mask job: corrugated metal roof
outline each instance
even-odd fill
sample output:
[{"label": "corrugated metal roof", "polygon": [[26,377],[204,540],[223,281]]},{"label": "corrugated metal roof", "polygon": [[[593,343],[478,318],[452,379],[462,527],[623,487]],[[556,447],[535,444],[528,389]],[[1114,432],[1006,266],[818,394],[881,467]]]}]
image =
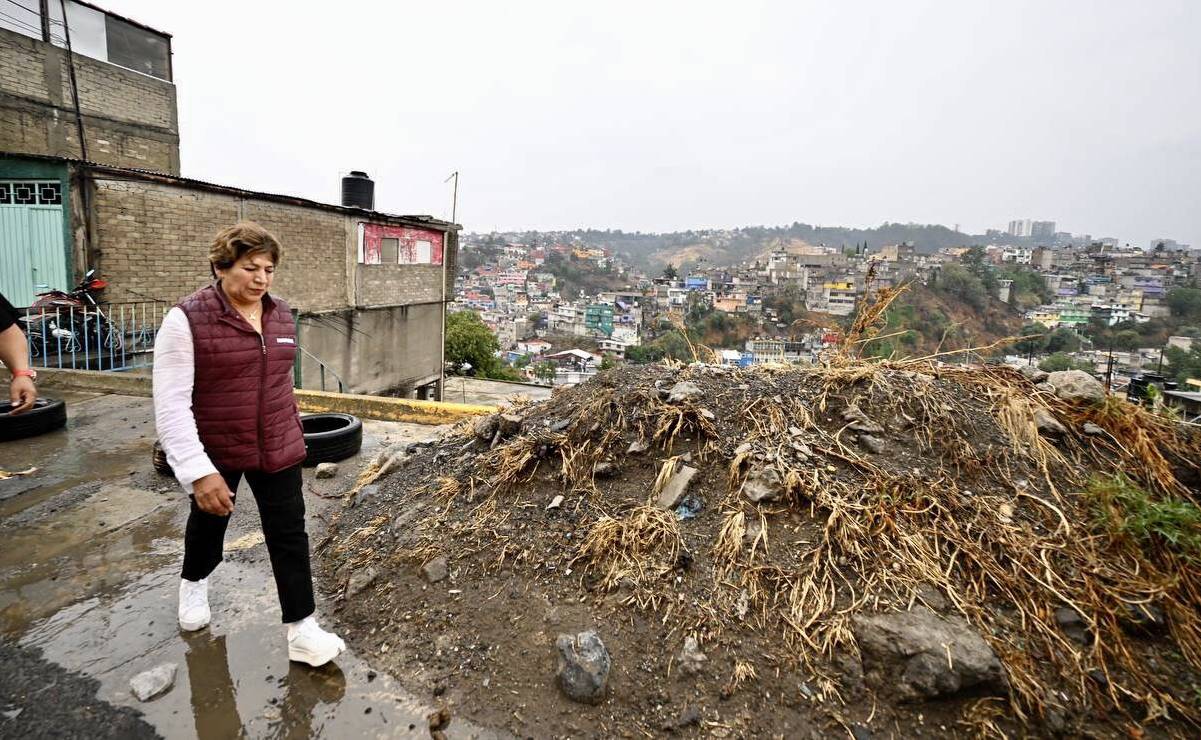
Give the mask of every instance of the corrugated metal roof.
[{"label": "corrugated metal roof", "polygon": [[47,155],[0,152],[0,158],[25,159],[66,163],[92,172],[112,176],[104,179],[133,179],[179,185],[242,197],[251,197],[300,206],[332,211],[361,216],[366,219],[400,222],[412,225],[433,227],[437,229],[459,231],[462,226],[427,215],[410,215],[392,214],[371,210],[324,203],[300,197],[252,190],[230,186],[144,169],[112,166],[75,158]]}]

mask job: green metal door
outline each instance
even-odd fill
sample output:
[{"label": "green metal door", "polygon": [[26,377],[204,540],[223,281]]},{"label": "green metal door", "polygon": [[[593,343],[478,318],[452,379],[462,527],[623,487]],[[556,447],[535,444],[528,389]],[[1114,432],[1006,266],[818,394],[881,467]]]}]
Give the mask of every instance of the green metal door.
[{"label": "green metal door", "polygon": [[57,181],[0,181],[0,290],[15,307],[28,306],[36,300],[36,293],[52,289],[68,290],[66,260],[63,237],[63,215],[60,186]]}]

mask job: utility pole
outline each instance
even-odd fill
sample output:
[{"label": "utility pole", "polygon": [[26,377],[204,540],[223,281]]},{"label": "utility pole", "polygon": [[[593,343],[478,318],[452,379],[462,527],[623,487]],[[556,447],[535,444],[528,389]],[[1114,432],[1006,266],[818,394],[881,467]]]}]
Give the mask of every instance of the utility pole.
[{"label": "utility pole", "polygon": [[452,216],[451,221],[452,223],[456,222],[457,212],[457,191],[459,179],[459,172],[456,170],[443,181],[448,183],[452,178],[454,181],[452,203]]},{"label": "utility pole", "polygon": [[1105,387],[1107,391],[1111,390],[1112,385],[1113,363],[1114,365],[1112,344],[1110,344],[1108,351],[1107,367],[1106,372],[1106,382]]}]

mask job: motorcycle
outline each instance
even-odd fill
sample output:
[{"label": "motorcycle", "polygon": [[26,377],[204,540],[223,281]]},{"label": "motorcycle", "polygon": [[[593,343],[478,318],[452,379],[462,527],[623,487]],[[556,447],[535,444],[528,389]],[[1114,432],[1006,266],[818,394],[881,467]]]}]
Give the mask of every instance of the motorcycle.
[{"label": "motorcycle", "polygon": [[102,311],[93,293],[105,289],[107,281],[94,277],[95,269],[88,271],[78,285],[71,291],[52,290],[37,294],[38,298],[30,308],[27,316],[22,317],[29,340],[30,352],[34,358],[55,351],[60,354],[99,349],[118,352],[123,349],[123,337]]}]

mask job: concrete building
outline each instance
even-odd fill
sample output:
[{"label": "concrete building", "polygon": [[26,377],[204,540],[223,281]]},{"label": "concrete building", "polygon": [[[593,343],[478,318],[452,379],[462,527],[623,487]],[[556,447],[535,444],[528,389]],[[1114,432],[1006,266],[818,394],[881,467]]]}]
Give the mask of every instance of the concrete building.
[{"label": "concrete building", "polygon": [[[0,16],[0,151],[86,159],[101,164],[179,174],[179,136],[175,86],[172,81],[171,36],[82,2],[65,2],[73,54],[68,55],[59,1],[9,0]],[[79,146],[82,127],[84,147]]]},{"label": "concrete building", "polygon": [[1032,221],[1027,219],[1010,220],[1007,230],[1008,236],[1021,237],[1030,237],[1032,228]]},{"label": "concrete building", "polygon": [[1031,223],[1030,236],[1036,239],[1045,239],[1050,240],[1055,238],[1056,221],[1034,221]]},{"label": "concrete building", "polygon": [[[285,252],[272,289],[297,311],[297,341],[303,352],[296,374],[302,387],[316,388],[327,369],[342,380],[347,391],[441,398],[446,305],[454,291],[459,226],[430,217],[386,214],[365,207],[328,204],[179,177],[179,143],[169,35],[81,2],[66,1],[66,27],[56,1],[10,0],[0,23],[0,236],[0,290],[18,306],[30,306],[37,291],[71,288],[88,269],[95,269],[109,284],[101,299],[115,308],[141,311],[152,333],[167,308],[211,280],[206,252],[219,229],[241,220],[254,220],[279,236]],[[66,53],[59,33],[70,27],[73,54]]]},{"label": "concrete building", "polygon": [[854,312],[857,300],[857,291],[854,281],[836,281],[824,283],[822,287],[822,310],[833,315],[845,316]]},{"label": "concrete building", "polygon": [[285,250],[272,290],[298,310],[298,343],[306,352],[300,368],[303,387],[316,387],[321,361],[344,381],[348,391],[370,393],[393,391],[401,395],[436,396],[441,382],[445,303],[453,294],[458,226],[425,216],[400,216],[217,185],[174,176],[89,164],[72,159],[0,154],[0,190],[34,183],[39,194],[51,194],[39,204],[0,210],[9,234],[20,230],[21,238],[0,242],[0,265],[21,267],[0,271],[0,289],[18,305],[31,304],[36,279],[51,288],[68,288],[88,269],[95,269],[109,283],[102,300],[112,304],[149,305],[159,312],[211,281],[206,251],[220,228],[241,220],[254,220],[278,235]]}]

